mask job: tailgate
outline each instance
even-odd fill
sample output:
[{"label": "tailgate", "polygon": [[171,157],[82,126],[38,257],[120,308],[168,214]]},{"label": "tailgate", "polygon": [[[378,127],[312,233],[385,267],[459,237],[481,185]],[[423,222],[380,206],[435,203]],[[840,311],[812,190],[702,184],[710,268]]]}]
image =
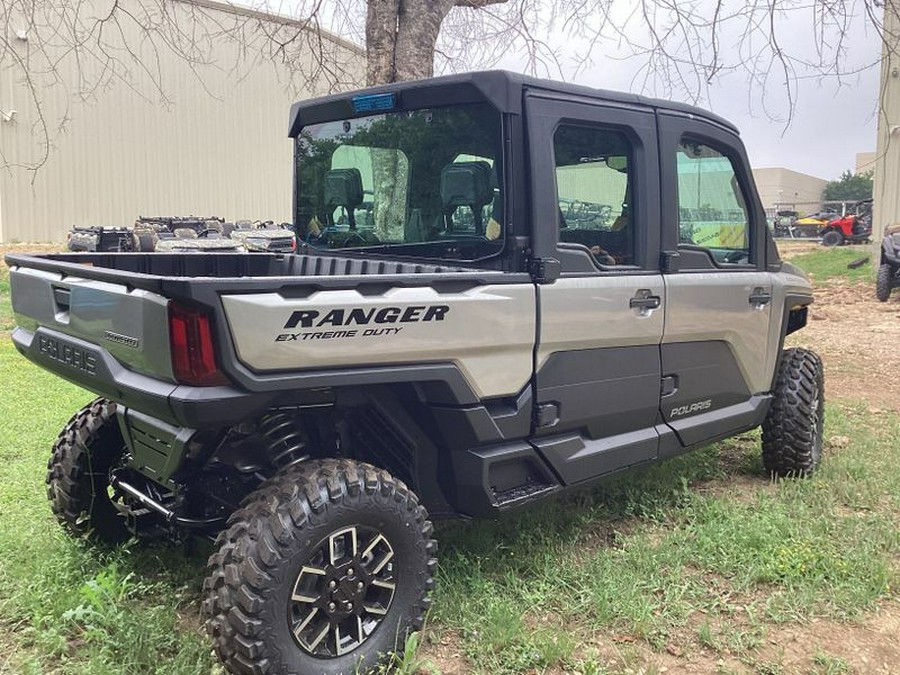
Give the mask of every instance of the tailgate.
[{"label": "tailgate", "polygon": [[[63,275],[58,273],[18,266],[10,269],[10,285],[13,309],[19,329],[48,336],[45,341],[48,352],[53,350],[52,336],[62,334],[99,347],[128,369],[165,381],[174,382],[169,347],[167,299],[150,291],[129,288],[124,285]],[[66,357],[62,353],[55,358]]]}]

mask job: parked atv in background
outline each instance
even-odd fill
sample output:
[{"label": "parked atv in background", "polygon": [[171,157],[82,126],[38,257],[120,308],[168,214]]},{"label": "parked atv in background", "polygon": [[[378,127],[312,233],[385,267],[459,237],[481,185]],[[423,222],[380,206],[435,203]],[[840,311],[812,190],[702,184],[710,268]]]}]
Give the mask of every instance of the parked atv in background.
[{"label": "parked atv in background", "polygon": [[880,262],[876,278],[876,296],[879,301],[885,302],[889,299],[892,289],[900,287],[900,224],[895,224],[886,229],[881,247]]},{"label": "parked atv in background", "polygon": [[865,243],[870,241],[872,230],[872,199],[860,201],[855,205],[852,213],[848,213],[842,217],[832,220],[819,231],[824,246],[837,246],[855,243]]},{"label": "parked atv in background", "polygon": [[774,236],[779,237],[794,237],[793,226],[799,215],[798,211],[788,210],[781,210],[776,212],[775,216],[772,223]]},{"label": "parked atv in background", "polygon": [[272,221],[258,221],[240,220],[235,222],[234,227],[230,234],[231,239],[238,241],[250,252],[293,253],[296,248],[296,241],[295,232],[288,223],[276,224]]},{"label": "parked atv in background", "polygon": [[824,227],[832,220],[841,216],[837,212],[832,209],[828,209],[817,212],[795,219],[791,225],[791,236],[798,237],[814,238],[818,237],[821,230]]},{"label": "parked atv in background", "polygon": [[111,228],[99,226],[76,226],[67,234],[67,248],[74,252],[129,252],[134,250],[132,232],[127,228]]},{"label": "parked atv in background", "polygon": [[[158,249],[159,243],[165,240],[178,240],[182,242],[191,239],[203,238],[208,240],[228,238],[233,227],[231,223],[225,223],[223,218],[217,217],[198,217],[194,216],[182,217],[149,217],[139,216],[135,222],[133,233],[133,250],[143,252],[152,252],[156,250],[180,250],[180,246],[177,242]],[[214,249],[219,250],[231,248],[227,245],[213,245]],[[191,248],[201,248],[198,244]],[[178,230],[182,230],[181,234],[177,234]]]}]

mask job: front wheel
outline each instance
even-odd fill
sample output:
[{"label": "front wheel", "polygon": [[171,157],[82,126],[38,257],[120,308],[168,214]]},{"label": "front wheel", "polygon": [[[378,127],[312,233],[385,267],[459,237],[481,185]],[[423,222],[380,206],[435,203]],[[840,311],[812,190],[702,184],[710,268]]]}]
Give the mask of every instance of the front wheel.
[{"label": "front wheel", "polygon": [[207,595],[203,608],[216,652],[229,672],[241,674],[310,673],[333,675],[365,672],[384,663],[404,642],[409,633],[422,627],[433,583],[436,545],[425,509],[403,483],[371,465],[347,460],[321,460],[296,464],[275,476],[245,501],[244,506],[230,517],[228,529],[219,536],[218,551],[209,558],[210,572],[204,584]]},{"label": "front wheel", "polygon": [[844,242],[844,237],[841,231],[833,229],[824,233],[821,244],[827,247],[841,246]]},{"label": "front wheel", "polygon": [[824,374],[821,359],[813,352],[799,347],[783,351],[776,379],[772,402],[762,427],[762,451],[764,468],[772,475],[782,477],[804,477],[812,475],[821,461],[823,442],[824,404]]},{"label": "front wheel", "polygon": [[890,297],[894,275],[892,266],[887,263],[882,263],[879,267],[876,278],[876,299],[881,302],[886,302]]}]

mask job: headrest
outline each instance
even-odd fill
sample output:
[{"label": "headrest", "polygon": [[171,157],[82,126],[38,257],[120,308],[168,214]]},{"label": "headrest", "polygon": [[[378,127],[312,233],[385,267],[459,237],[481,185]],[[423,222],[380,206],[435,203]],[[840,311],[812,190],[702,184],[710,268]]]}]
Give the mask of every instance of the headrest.
[{"label": "headrest", "polygon": [[192,229],[188,228],[175,228],[174,231],[175,237],[181,239],[196,239],[198,235],[196,231]]},{"label": "headrest", "polygon": [[453,163],[445,166],[441,173],[441,194],[442,204],[445,212],[452,212],[457,206],[469,206],[478,211],[493,200],[493,190],[491,186],[491,167],[487,162],[479,161]]},{"label": "headrest", "polygon": [[334,169],[326,172],[324,179],[324,201],[327,208],[339,206],[349,209],[353,209],[361,204],[363,200],[363,189],[360,171],[354,167],[344,169]]}]

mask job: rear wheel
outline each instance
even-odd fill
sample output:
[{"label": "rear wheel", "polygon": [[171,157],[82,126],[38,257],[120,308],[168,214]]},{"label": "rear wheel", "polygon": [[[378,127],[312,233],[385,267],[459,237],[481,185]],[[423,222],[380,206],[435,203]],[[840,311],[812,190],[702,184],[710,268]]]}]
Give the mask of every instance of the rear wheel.
[{"label": "rear wheel", "polygon": [[762,452],[765,469],[772,475],[784,477],[788,476],[805,477],[813,474],[820,462],[822,454],[824,413],[824,374],[821,360],[814,352],[800,348],[784,350],[777,375],[771,405],[762,427]]},{"label": "rear wheel", "polygon": [[892,289],[893,275],[893,269],[891,265],[887,263],[882,263],[879,267],[876,277],[876,298],[881,302],[885,302],[889,299]]},{"label": "rear wheel", "polygon": [[228,529],[219,536],[219,550],[210,559],[210,573],[204,584],[207,595],[203,608],[216,651],[229,672],[241,674],[290,673],[347,674],[366,671],[382,664],[396,649],[401,649],[408,634],[421,628],[433,585],[436,546],[427,514],[413,493],[386,472],[366,464],[345,460],[323,460],[298,463],[278,474],[245,501],[244,506],[232,515]]},{"label": "rear wheel", "polygon": [[822,245],[829,247],[838,246],[842,245],[844,242],[844,237],[841,231],[833,229],[824,233],[822,237]]},{"label": "rear wheel", "polygon": [[110,488],[110,470],[122,462],[126,449],[115,417],[116,403],[105,399],[96,399],[73,416],[58,437],[54,445],[46,479],[51,507],[59,522],[74,535],[86,535],[97,540],[114,544],[127,540],[131,535],[126,519],[122,516],[113,499]]}]

